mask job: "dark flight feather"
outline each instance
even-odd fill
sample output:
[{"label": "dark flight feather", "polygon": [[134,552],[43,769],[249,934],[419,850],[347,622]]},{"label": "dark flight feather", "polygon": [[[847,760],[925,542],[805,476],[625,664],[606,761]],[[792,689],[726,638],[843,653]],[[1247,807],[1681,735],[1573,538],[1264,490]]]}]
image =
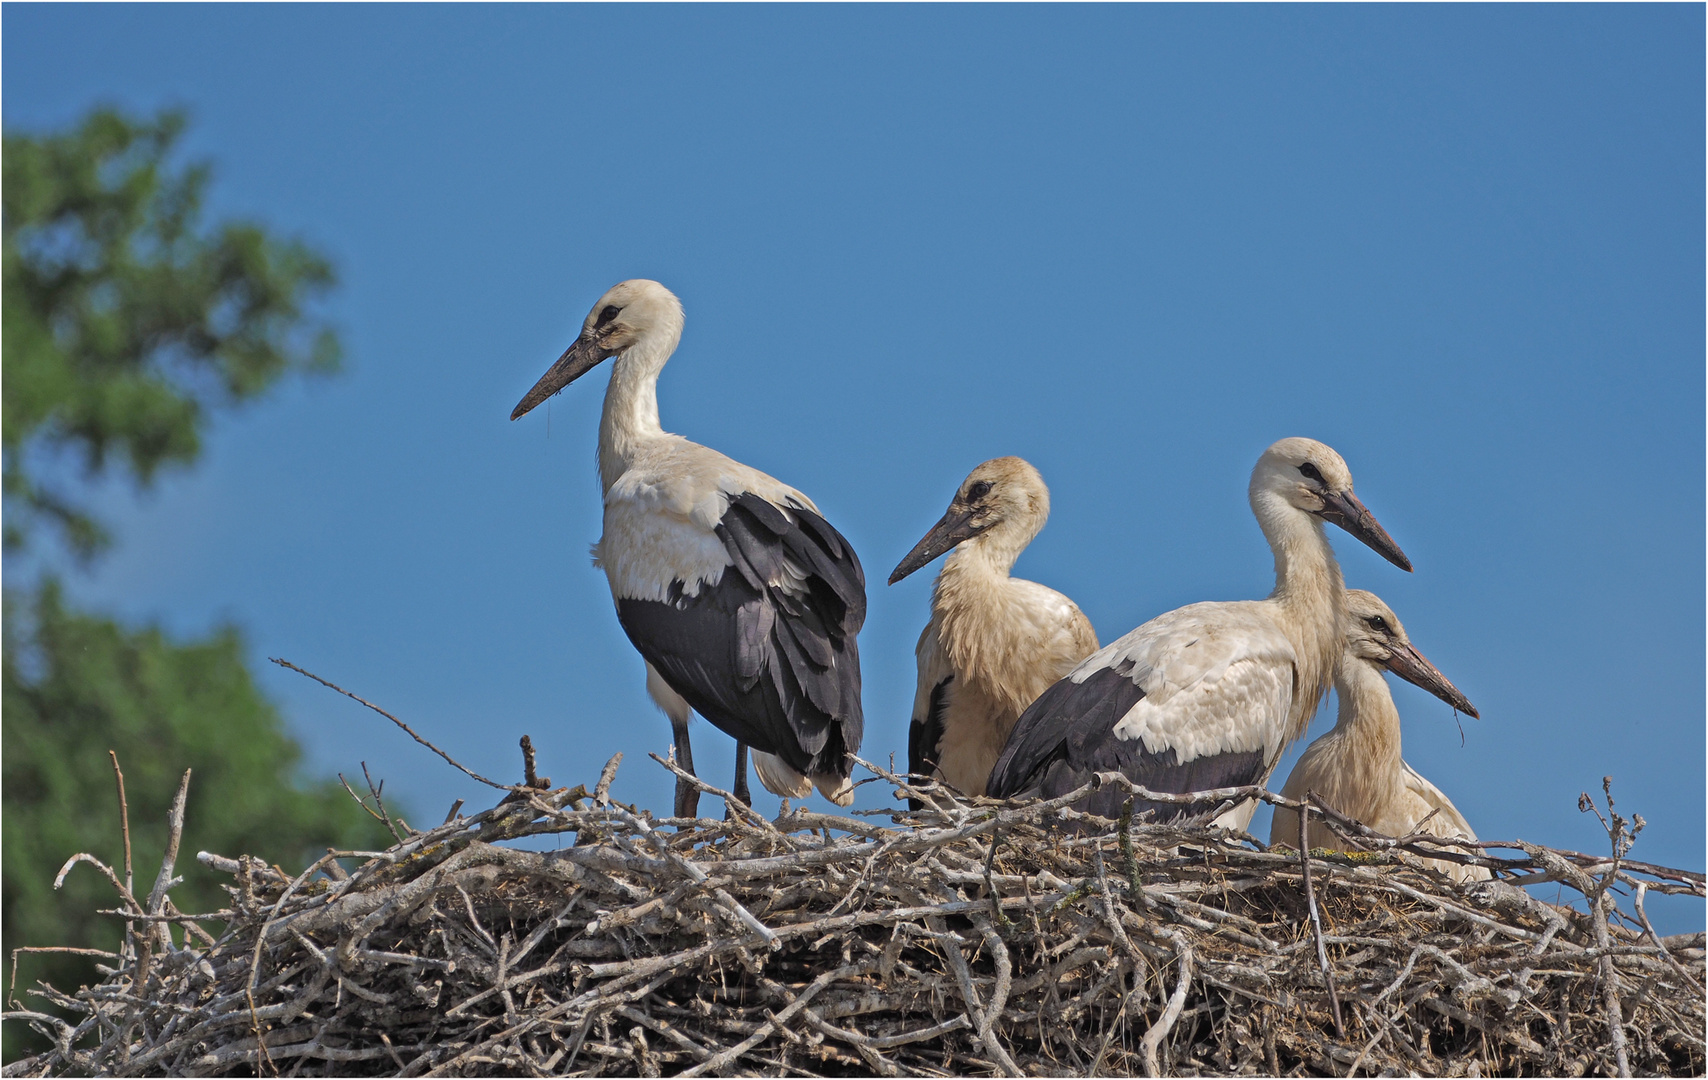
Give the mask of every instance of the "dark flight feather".
[{"label": "dark flight feather", "polygon": [[[1260,782],[1266,765],[1261,750],[1215,754],[1181,763],[1172,747],[1159,753],[1147,751],[1142,740],[1117,739],[1113,728],[1145,694],[1120,666],[1099,670],[1077,684],[1067,677],[1054,684],[1021,715],[991,774],[987,793],[1000,799],[1024,796],[1058,797],[1083,785],[1097,772],[1116,771],[1152,791],[1181,794]],[[1105,789],[1075,804],[1075,809],[1113,819],[1119,817],[1128,797],[1122,790]],[[1214,807],[1190,808],[1139,800],[1134,805],[1135,814],[1151,809],[1160,823],[1205,814]]]},{"label": "dark flight feather", "polygon": [[[683,596],[681,582],[673,582],[667,601],[617,600],[619,620],[634,646],[692,708],[735,739],[779,757],[802,774],[846,776],[863,734],[857,636],[866,612],[865,579],[856,554],[841,535],[815,512],[791,504],[788,514],[753,493],[733,497],[716,530],[733,562],[716,585],[703,585],[694,597]],[[790,593],[768,582],[788,580],[784,560],[806,574],[803,593]]]},{"label": "dark flight feather", "polygon": [[[940,744],[943,733],[948,691],[954,676],[950,676],[940,681],[933,687],[929,696],[926,714],[923,720],[915,720],[909,725],[908,773],[929,778],[937,769]],[[914,810],[924,809],[923,801],[909,797],[909,807]]]}]

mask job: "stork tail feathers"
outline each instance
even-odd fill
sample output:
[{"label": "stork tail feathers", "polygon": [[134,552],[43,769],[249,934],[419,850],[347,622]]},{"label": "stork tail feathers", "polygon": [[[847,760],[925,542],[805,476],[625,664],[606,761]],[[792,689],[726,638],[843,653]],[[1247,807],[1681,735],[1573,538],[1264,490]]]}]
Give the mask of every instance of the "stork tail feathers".
[{"label": "stork tail feathers", "polygon": [[753,750],[752,759],[755,770],[765,788],[780,797],[800,799],[809,796],[813,786],[807,777],[789,766],[775,755]]}]

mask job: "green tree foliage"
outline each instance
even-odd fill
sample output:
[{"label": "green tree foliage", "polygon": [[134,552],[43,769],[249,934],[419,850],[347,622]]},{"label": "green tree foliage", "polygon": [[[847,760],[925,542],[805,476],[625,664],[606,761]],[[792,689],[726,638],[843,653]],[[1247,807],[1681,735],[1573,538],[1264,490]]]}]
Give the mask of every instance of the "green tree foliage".
[{"label": "green tree foliage", "polygon": [[[102,109],[68,133],[4,136],[3,170],[3,377],[0,381],[7,570],[17,580],[14,558],[39,524],[86,560],[110,541],[76,495],[80,482],[112,473],[145,487],[163,466],[193,463],[210,411],[258,397],[288,374],[332,371],[340,358],[336,337],[306,310],[333,282],[330,264],[316,252],[243,221],[202,228],[199,209],[209,170],[169,160],[185,121],[172,112],[144,122]],[[115,948],[123,925],[94,911],[116,906],[111,886],[87,866],[72,871],[62,892],[51,890],[55,871],[73,853],[86,852],[122,867],[122,833],[108,749],[116,751],[126,775],[137,886],[145,893],[158,869],[166,833],[165,812],[184,768],[194,769],[174,900],[182,910],[218,910],[227,900],[193,858],[197,849],[250,854],[296,868],[330,845],[365,848],[382,842],[381,828],[334,783],[305,783],[299,773],[301,752],[247,670],[240,635],[228,627],[201,641],[173,641],[157,629],[136,629],[68,608],[52,579],[4,590],[0,747],[0,880],[5,958],[19,945]],[[19,967],[19,990],[42,978],[70,990],[97,977],[87,957],[31,955]],[[9,1061],[24,1048],[26,1032],[8,1023],[2,1052]]]},{"label": "green tree foliage", "polygon": [[[244,663],[241,636],[229,627],[198,643],[176,644],[156,629],[130,630],[107,619],[66,609],[57,586],[49,582],[35,595],[31,611],[18,611],[16,597],[7,597],[0,668],[0,780],[4,793],[0,861],[6,955],[17,945],[64,944],[115,950],[122,924],[95,911],[118,906],[111,885],[90,867],[75,868],[58,894],[51,889],[55,872],[71,853],[90,852],[118,869],[124,863],[120,813],[108,749],[115,750],[125,772],[137,887],[145,894],[159,868],[167,832],[165,814],[184,768],[193,769],[179,871],[186,881],[173,891],[173,901],[184,911],[214,911],[230,901],[193,857],[196,850],[253,854],[298,869],[330,846],[364,849],[382,843],[382,829],[333,781],[295,784],[301,755],[275,708],[261,695]],[[46,955],[29,957],[20,967],[21,985],[44,976],[62,988],[92,981],[93,966],[84,958]]]},{"label": "green tree foliage", "polygon": [[144,123],[101,109],[68,134],[5,134],[0,163],[3,210],[3,434],[7,548],[18,547],[33,521],[56,524],[73,550],[86,558],[110,541],[99,524],[71,498],[41,482],[29,459],[69,451],[92,476],[104,472],[115,458],[136,482],[147,485],[162,465],[194,461],[209,406],[239,402],[263,393],[287,372],[335,370],[340,355],[335,334],[305,318],[305,307],[334,282],[330,264],[303,244],[275,239],[253,222],[227,222],[209,231],[200,228],[200,208],[209,168],[200,164],[174,168],[168,158],[184,127],[183,115],[169,112]]}]

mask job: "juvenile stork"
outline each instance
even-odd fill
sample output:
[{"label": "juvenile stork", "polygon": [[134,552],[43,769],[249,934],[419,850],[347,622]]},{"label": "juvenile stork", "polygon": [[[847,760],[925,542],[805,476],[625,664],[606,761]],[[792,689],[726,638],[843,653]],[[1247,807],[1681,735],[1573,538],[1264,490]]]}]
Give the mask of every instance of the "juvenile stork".
[{"label": "juvenile stork", "polygon": [[[1365,590],[1346,590],[1347,633],[1334,684],[1339,704],[1336,727],[1310,744],[1289,775],[1281,794],[1297,800],[1314,791],[1328,806],[1380,832],[1399,838],[1421,830],[1430,835],[1476,841],[1476,834],[1448,797],[1401,759],[1400,717],[1382,673],[1387,670],[1435,695],[1456,710],[1477,718],[1478,713],[1466,697],[1412,645],[1398,618],[1382,600]],[[1299,837],[1297,812],[1277,806],[1273,818],[1270,843],[1297,846]],[[1424,861],[1457,881],[1486,880],[1491,876],[1487,869],[1439,860]],[[1320,819],[1310,820],[1306,840],[1310,847],[1338,847],[1341,843]]]},{"label": "juvenile stork", "polygon": [[[614,286],[593,306],[577,339],[514,408],[513,421],[609,357],[617,357],[603,404],[597,458],[604,503],[602,538],[593,547],[594,561],[607,575],[620,624],[647,664],[647,690],[671,721],[679,763],[693,772],[688,730],[690,707],[738,741],[735,796],[747,801],[745,748],[752,747],[761,781],[776,795],[801,798],[815,787],[839,806],[851,803],[850,759],[861,743],[863,725],[856,635],[866,614],[863,570],[852,548],[803,493],[749,467],[661,428],[657,404],[656,379],[679,343],[685,317],[678,298],[654,280],[629,280]],[[698,790],[678,780],[675,815],[695,816]]]},{"label": "juvenile stork", "polygon": [[1099,646],[1090,622],[1069,598],[1047,587],[1009,575],[1015,560],[1042,528],[1049,514],[1049,492],[1037,470],[1019,457],[1002,457],[979,464],[960,486],[947,511],[888,577],[892,586],[950,549],[934,586],[930,619],[916,645],[918,679],[909,737],[909,772],[938,778],[969,796],[985,795],[987,778],[1022,710]]},{"label": "juvenile stork", "polygon": [[[1275,555],[1276,587],[1266,600],[1197,603],[1160,615],[1095,653],[1041,695],[1021,716],[990,778],[988,794],[1004,798],[1032,794],[1054,797],[1079,787],[1096,772],[1117,770],[1153,792],[1184,793],[1265,782],[1285,746],[1302,734],[1328,686],[1344,640],[1344,593],[1341,572],[1322,528],[1325,520],[1343,528],[1405,571],[1412,568],[1405,555],[1354,495],[1351,473],[1338,453],[1314,439],[1288,438],[1269,446],[1254,468],[1248,491],[1250,505]],[[1116,817],[1127,797],[1106,788],[1078,804],[1081,811]],[[1256,806],[1249,800],[1218,817],[1218,824],[1244,829]],[[1184,816],[1177,806],[1141,803],[1134,810],[1155,810],[1159,821]]]}]

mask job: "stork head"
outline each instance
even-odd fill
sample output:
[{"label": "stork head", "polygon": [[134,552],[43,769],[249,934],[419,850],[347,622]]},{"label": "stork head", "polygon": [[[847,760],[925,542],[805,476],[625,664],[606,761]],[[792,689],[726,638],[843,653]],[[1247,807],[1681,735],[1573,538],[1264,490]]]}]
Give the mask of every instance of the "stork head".
[{"label": "stork head", "polygon": [[1436,696],[1457,710],[1475,718],[1479,715],[1474,706],[1434,665],[1415,649],[1396,615],[1380,598],[1365,590],[1347,589],[1345,593],[1347,617],[1346,653],[1348,660],[1356,658],[1393,673]]},{"label": "stork head", "polygon": [[1049,491],[1037,470],[1022,458],[1009,456],[988,460],[975,468],[958,489],[947,511],[892,572],[888,582],[893,585],[962,542],[989,533],[1008,536],[1014,557],[1042,528],[1049,514]]},{"label": "stork head", "polygon": [[671,349],[681,334],[684,318],[680,300],[656,280],[633,279],[616,284],[597,301],[584,322],[580,335],[516,406],[510,419],[517,419],[603,361],[647,340],[667,341]]},{"label": "stork head", "polygon": [[1265,510],[1278,502],[1339,526],[1405,571],[1413,570],[1409,559],[1354,494],[1352,476],[1342,457],[1326,444],[1307,438],[1296,437],[1280,440],[1267,449],[1252,472],[1249,493],[1252,506],[1260,521],[1267,519]]}]

